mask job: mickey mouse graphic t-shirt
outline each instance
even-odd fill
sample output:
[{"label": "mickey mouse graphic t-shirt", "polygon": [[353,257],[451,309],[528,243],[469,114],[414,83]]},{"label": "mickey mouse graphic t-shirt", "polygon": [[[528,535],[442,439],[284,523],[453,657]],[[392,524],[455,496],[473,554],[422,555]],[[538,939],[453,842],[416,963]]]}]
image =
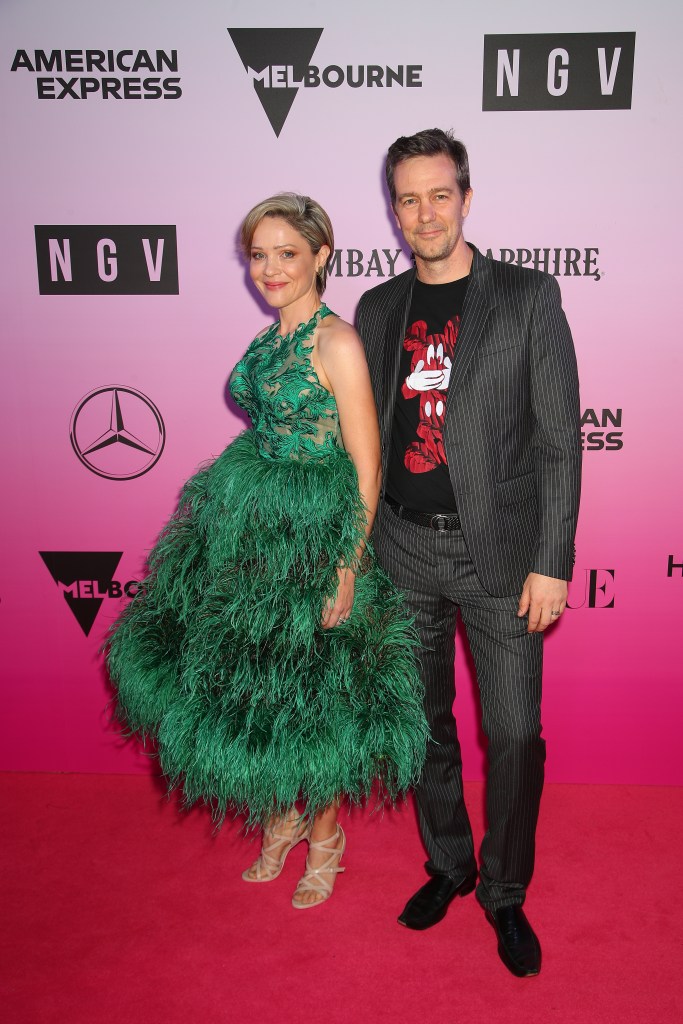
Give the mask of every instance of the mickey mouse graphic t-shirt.
[{"label": "mickey mouse graphic t-shirt", "polygon": [[405,336],[403,341],[387,471],[386,494],[400,504],[418,511],[448,514],[457,511],[443,441],[443,429],[450,376],[469,276],[456,281],[435,285],[415,280]]}]

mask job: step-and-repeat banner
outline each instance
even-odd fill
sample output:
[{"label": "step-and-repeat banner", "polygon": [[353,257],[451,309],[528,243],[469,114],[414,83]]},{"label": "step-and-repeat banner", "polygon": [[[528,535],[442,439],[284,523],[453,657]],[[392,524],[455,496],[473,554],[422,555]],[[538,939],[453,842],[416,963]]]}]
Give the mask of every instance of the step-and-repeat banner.
[{"label": "step-and-repeat banner", "polygon": [[[138,0],[5,0],[0,9],[4,176],[2,446],[4,469],[0,618],[3,669],[1,767],[16,770],[147,771],[150,762],[111,725],[110,694],[100,652],[105,633],[141,579],[146,553],[173,508],[182,482],[245,426],[225,390],[230,369],[269,316],[251,287],[235,238],[242,216],[259,200],[282,189],[310,193],[329,211],[337,235],[326,301],[351,321],[361,292],[410,267],[382,186],[385,149],[397,136],[436,126],[452,129],[469,147],[474,195],[466,236],[491,257],[545,270],[559,280],[581,367],[585,476],[570,609],[547,638],[544,706],[549,778],[555,781],[681,783],[683,531],[681,527],[680,148],[680,7],[669,0],[555,3],[493,1],[478,7],[439,0],[422,9],[407,0],[329,3]],[[480,777],[484,758],[469,657],[463,645],[457,654],[457,708],[467,777]]]}]

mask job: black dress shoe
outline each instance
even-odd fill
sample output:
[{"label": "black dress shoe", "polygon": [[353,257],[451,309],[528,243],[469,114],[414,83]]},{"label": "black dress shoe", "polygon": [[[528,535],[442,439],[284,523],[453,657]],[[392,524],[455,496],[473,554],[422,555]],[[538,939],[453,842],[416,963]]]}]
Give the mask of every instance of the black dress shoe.
[{"label": "black dress shoe", "polygon": [[540,972],[542,955],[539,941],[520,906],[507,906],[494,911],[486,910],[486,917],[495,929],[498,939],[498,950],[500,958],[508,969],[517,977],[535,976]]},{"label": "black dress shoe", "polygon": [[425,930],[443,919],[452,900],[457,896],[464,896],[472,892],[476,886],[477,874],[476,869],[458,883],[446,875],[436,873],[408,902],[404,910],[398,919],[398,923],[414,930]]}]

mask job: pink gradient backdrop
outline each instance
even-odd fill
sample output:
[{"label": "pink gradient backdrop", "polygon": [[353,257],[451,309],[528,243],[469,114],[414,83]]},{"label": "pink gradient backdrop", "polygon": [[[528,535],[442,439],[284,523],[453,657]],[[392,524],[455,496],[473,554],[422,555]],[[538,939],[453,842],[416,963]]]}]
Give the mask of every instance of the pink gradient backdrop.
[{"label": "pink gradient backdrop", "polygon": [[[381,184],[382,154],[394,137],[435,125],[454,128],[470,149],[475,196],[466,235],[481,248],[597,248],[601,278],[559,278],[581,365],[583,408],[623,409],[623,450],[587,453],[573,602],[580,604],[586,570],[613,569],[615,608],[579,608],[568,612],[546,645],[544,716],[550,781],[682,783],[679,743],[683,708],[680,661],[681,573],[667,577],[667,556],[683,562],[681,525],[679,289],[681,147],[677,128],[682,100],[677,50],[682,13],[667,1],[577,3],[564,7],[496,0],[481,10],[439,1],[417,17],[408,0],[304,4],[204,2],[193,8],[179,0],[108,4],[83,0],[5,0],[0,11],[5,173],[2,289],[5,360],[1,415],[5,484],[0,622],[3,657],[1,769],[133,772],[148,770],[148,760],[109,726],[109,695],[98,649],[122,602],[107,597],[89,636],[85,637],[37,552],[41,551],[122,551],[117,580],[134,580],[185,479],[204,459],[219,452],[243,424],[223,396],[229,370],[266,319],[246,281],[234,240],[241,217],[254,202],[282,188],[308,192],[321,201],[332,217],[340,250],[399,248]],[[490,33],[636,31],[632,110],[483,113],[481,97],[483,36]],[[33,229],[36,224],[176,224],[181,294],[174,296],[40,296]],[[300,89],[279,139],[275,137],[228,34],[228,27],[323,27],[313,64],[422,64],[421,89]],[[175,101],[38,101],[34,74],[9,70],[17,49],[177,49],[183,96]],[[68,436],[72,409],[92,389],[113,383],[139,389],[160,408],[167,428],[166,450],[152,471],[134,480],[117,483],[92,474],[75,458]],[[483,764],[469,664],[459,649],[457,709],[467,778],[481,778]],[[338,313],[352,320],[358,297],[378,276],[332,278],[326,300]],[[404,253],[395,269],[410,266]]]}]

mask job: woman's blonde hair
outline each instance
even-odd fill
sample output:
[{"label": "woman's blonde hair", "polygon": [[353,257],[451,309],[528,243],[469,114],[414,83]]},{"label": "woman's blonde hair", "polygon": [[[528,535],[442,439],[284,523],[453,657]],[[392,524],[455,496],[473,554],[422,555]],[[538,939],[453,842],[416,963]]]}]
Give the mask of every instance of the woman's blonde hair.
[{"label": "woman's blonde hair", "polygon": [[[246,216],[240,228],[240,240],[242,249],[246,257],[250,256],[254,233],[259,223],[266,217],[281,218],[303,237],[309,245],[315,256],[324,245],[329,248],[331,257],[334,252],[334,237],[331,222],[325,210],[314,200],[309,197],[291,192],[283,192],[259,202]],[[325,289],[328,272],[328,260],[319,270],[316,277],[316,287],[318,295],[322,295]]]}]

